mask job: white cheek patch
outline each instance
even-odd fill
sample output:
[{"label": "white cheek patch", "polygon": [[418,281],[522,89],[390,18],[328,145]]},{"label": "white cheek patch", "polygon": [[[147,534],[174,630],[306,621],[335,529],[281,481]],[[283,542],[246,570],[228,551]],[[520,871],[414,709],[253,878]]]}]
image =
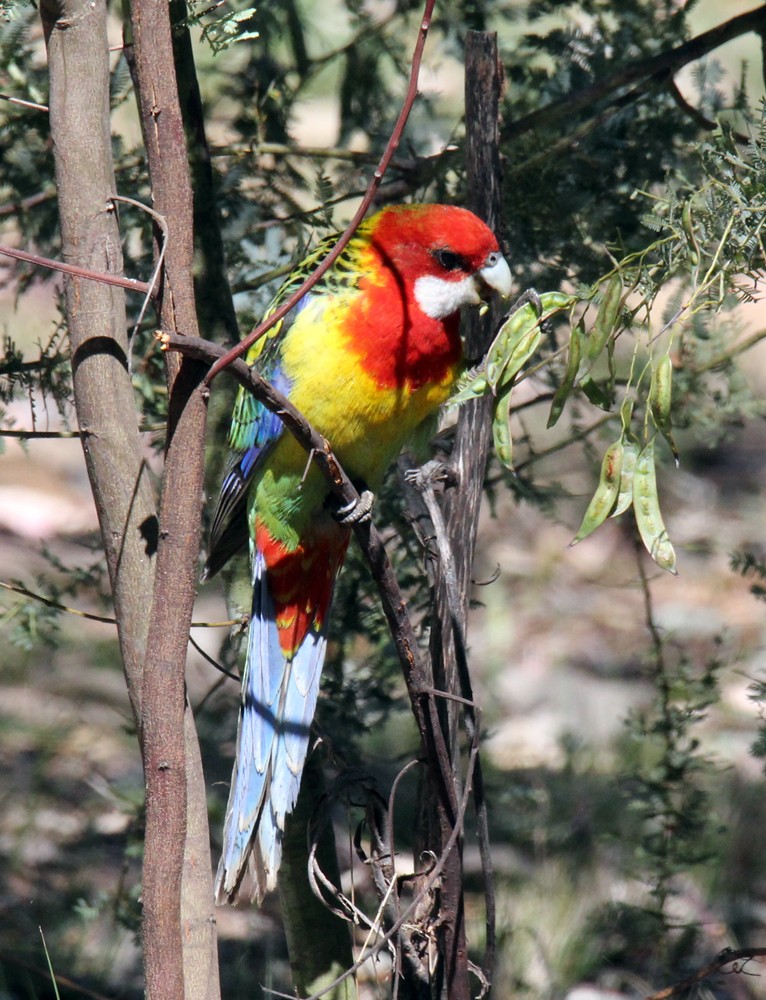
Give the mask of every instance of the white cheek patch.
[{"label": "white cheek patch", "polygon": [[429,318],[442,319],[455,312],[464,305],[475,305],[481,301],[476,286],[475,277],[469,276],[459,281],[451,281],[430,275],[417,278],[414,285],[414,296],[419,307]]}]

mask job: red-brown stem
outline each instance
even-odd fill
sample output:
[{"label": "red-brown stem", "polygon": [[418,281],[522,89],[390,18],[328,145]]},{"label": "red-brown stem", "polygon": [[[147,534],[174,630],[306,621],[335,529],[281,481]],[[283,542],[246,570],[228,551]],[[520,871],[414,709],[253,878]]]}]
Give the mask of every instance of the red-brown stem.
[{"label": "red-brown stem", "polygon": [[96,272],[88,269],[65,263],[27,252],[4,246],[0,246],[0,255],[10,257],[25,262],[55,270],[82,278],[120,287],[145,295],[150,291],[150,285],[139,280],[102,272]]},{"label": "red-brown stem", "polygon": [[426,0],[425,7],[412,60],[408,89],[399,115],[384,152],[356,213],[333,249],[323,262],[289,298],[269,318],[258,325],[250,334],[212,365],[204,379],[208,386],[218,373],[247,351],[252,344],[289,313],[302,298],[321,278],[334,263],[352,237],[368,210],[397,149],[417,94],[419,70],[436,0]]}]

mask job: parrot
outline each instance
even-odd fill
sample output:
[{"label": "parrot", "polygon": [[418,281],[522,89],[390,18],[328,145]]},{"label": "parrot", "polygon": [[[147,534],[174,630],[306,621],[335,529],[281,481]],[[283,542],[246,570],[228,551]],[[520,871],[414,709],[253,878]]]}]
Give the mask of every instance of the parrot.
[{"label": "parrot", "polygon": [[[334,584],[343,563],[354,519],[366,515],[386,470],[408,440],[445,403],[465,365],[459,329],[461,307],[479,305],[494,291],[507,298],[511,292],[511,270],[491,229],[468,209],[440,204],[387,205],[362,222],[334,264],[288,315],[250,348],[245,360],[294,404],[330,443],[337,458],[363,496],[357,510],[339,509],[326,480],[281,420],[240,386],[229,429],[229,453],[213,518],[203,579],[214,575],[236,551],[250,544],[252,604],[243,672],[235,759],[215,888],[218,904],[237,902],[247,873],[250,896],[258,902],[276,886],[285,820],[297,800],[319,690]],[[332,249],[339,236],[324,238],[286,280],[265,313],[267,317],[296,290]]]}]

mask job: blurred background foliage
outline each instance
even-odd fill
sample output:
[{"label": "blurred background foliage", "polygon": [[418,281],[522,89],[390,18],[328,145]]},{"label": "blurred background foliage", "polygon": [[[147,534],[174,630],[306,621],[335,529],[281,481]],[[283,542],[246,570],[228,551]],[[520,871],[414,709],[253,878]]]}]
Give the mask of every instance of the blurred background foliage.
[{"label": "blurred background foliage", "polygon": [[[501,948],[496,997],[642,996],[681,977],[724,947],[766,946],[766,800],[761,776],[763,699],[764,486],[761,216],[766,212],[760,40],[752,32],[680,69],[624,79],[620,74],[745,10],[746,5],[645,0],[562,2],[458,0],[437,4],[416,106],[380,200],[463,201],[462,50],[467,29],[498,31],[507,82],[501,121],[505,212],[500,235],[521,290],[562,288],[598,302],[601,278],[618,268],[626,279],[620,336],[594,379],[609,389],[606,413],[576,386],[555,429],[545,427],[552,396],[564,377],[567,330],[551,328],[539,356],[548,361],[514,391],[515,473],[490,463],[469,638],[476,690],[483,707]],[[0,361],[0,544],[2,603],[0,878],[0,997],[48,996],[41,926],[65,995],[140,996],[138,925],[142,806],[141,768],[111,628],[106,579],[72,417],[66,339],[58,313],[59,278],[0,258],[3,355]],[[199,0],[178,21],[192,33],[228,267],[240,332],[252,327],[292,263],[310,243],[348,220],[387,141],[404,91],[421,7],[408,0],[210,4]],[[367,572],[353,546],[335,598],[333,635],[318,719],[335,792],[346,882],[372,907],[371,889],[347,842],[371,781],[385,796],[416,745],[403,687]],[[634,352],[646,361],[673,354],[673,427],[682,467],[676,472],[663,445],[660,490],[681,577],[658,576],[624,518],[567,551],[596,482],[603,448],[617,437]],[[0,2],[0,239],[51,258],[58,253],[57,209],[45,109],[47,82],[39,16],[32,0]],[[289,987],[276,899],[259,910],[220,911],[223,991]],[[190,654],[189,685],[205,756],[214,839],[220,828],[234,742],[237,689],[195,651]],[[114,154],[119,195],[150,201],[145,162],[116,5],[112,5]],[[427,630],[423,553],[413,533],[399,480],[392,474],[377,507],[401,581],[423,633]],[[150,464],[159,472],[166,397],[150,314],[132,336],[132,367]],[[126,274],[148,280],[152,265],[149,217],[126,203],[120,206]],[[239,630],[200,627],[192,632],[196,650],[236,668]],[[470,830],[466,850],[470,940],[478,955],[483,933],[480,869]],[[218,316],[204,234],[200,234],[198,290],[211,337],[233,332]],[[410,843],[418,783],[403,781],[394,818],[404,854]],[[230,391],[217,385],[209,452],[213,493]],[[201,590],[197,622],[226,621],[229,613],[217,582]],[[760,979],[729,975],[708,987],[716,996],[760,996]],[[386,996],[371,971],[359,995]],[[142,303],[129,297],[133,324]],[[88,610],[89,620],[59,609]]]}]

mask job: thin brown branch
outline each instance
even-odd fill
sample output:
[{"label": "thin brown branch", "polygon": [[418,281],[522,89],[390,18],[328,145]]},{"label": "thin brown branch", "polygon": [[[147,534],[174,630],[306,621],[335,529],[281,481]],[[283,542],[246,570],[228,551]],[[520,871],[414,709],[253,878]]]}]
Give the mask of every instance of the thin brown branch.
[{"label": "thin brown branch", "polygon": [[[420,658],[417,641],[407,608],[380,534],[371,522],[354,525],[356,537],[367,560],[381,597],[381,602],[404,673],[412,706],[429,764],[434,770],[435,788],[448,804],[453,819],[457,804],[450,780],[450,763],[439,724],[434,699],[428,693],[432,687]],[[359,494],[333,453],[326,438],[317,432],[294,406],[241,359],[236,357],[227,367],[227,371],[262,403],[275,413],[311,456],[327,480],[334,494],[345,504],[359,501]],[[164,350],[177,351],[189,357],[210,364],[226,356],[226,348],[201,338],[161,332],[157,335]]]},{"label": "thin brown branch", "polygon": [[695,61],[729,41],[751,31],[760,32],[766,29],[766,5],[761,5],[753,10],[737,16],[672,49],[661,52],[656,55],[630,63],[611,74],[576,92],[570,94],[508,124],[503,133],[503,140],[512,140],[537,128],[550,125],[606,98],[612,93],[641,80],[648,86],[659,74],[673,74],[689,63]]},{"label": "thin brown branch", "polygon": [[714,370],[730,363],[737,356],[751,349],[766,338],[766,329],[762,329],[744,338],[716,355],[697,365],[685,365],[686,370],[692,374],[697,375]]},{"label": "thin brown branch", "polygon": [[[21,440],[52,439],[82,439],[88,431],[75,430],[71,431],[43,431],[31,429],[10,429],[2,428],[0,432],[0,437],[4,437]],[[166,428],[165,423],[155,425],[147,425],[139,427],[139,433],[154,433],[163,432]]]},{"label": "thin brown branch", "polygon": [[18,439],[24,441],[38,439],[79,439],[83,436],[81,431],[40,431],[25,429],[0,429],[0,437]]},{"label": "thin brown branch", "polygon": [[726,967],[732,965],[731,973],[742,973],[746,963],[758,957],[766,957],[766,947],[753,947],[736,949],[726,948],[713,960],[689,976],[666,988],[646,997],[646,1000],[665,1000],[685,992],[703,980],[726,969]]},{"label": "thin brown branch", "polygon": [[[116,625],[118,620],[114,617],[99,615],[67,606],[17,584],[13,584],[8,581],[0,581],[0,587],[7,590],[32,599],[61,612],[81,617],[106,624]],[[231,619],[217,622],[195,621],[191,622],[191,628],[229,628],[243,625],[243,619]],[[202,655],[206,656],[203,651]],[[197,648],[196,644],[192,643]]]},{"label": "thin brown branch", "polygon": [[265,285],[284,277],[292,271],[294,265],[290,262],[282,265],[275,267],[252,278],[233,282],[232,287],[232,294],[239,294],[245,292],[252,292]]},{"label": "thin brown branch", "polygon": [[515,470],[517,474],[531,465],[576,443],[587,438],[607,423],[619,418],[619,413],[609,412],[596,419],[592,424],[573,433],[571,437],[566,438],[540,451],[531,453],[529,457],[515,465]]},{"label": "thin brown branch", "polygon": [[212,366],[205,378],[208,386],[218,373],[229,365],[234,359],[242,356],[252,344],[288,314],[303,297],[332,266],[350,240],[369,208],[398,147],[411,110],[417,95],[419,70],[436,0],[426,0],[425,7],[412,60],[410,78],[407,93],[397,120],[384,152],[371,180],[366,193],[353,218],[333,249],[305,282],[265,321],[260,324],[245,338]]},{"label": "thin brown branch", "polygon": [[62,604],[41,594],[33,592],[22,586],[5,581],[0,581],[1,588],[28,598],[60,612],[109,625],[117,625],[114,617],[99,615],[70,607]]},{"label": "thin brown branch", "polygon": [[17,215],[46,202],[56,197],[56,192],[54,187],[50,187],[40,192],[17,201],[4,204],[0,208],[0,217]]},{"label": "thin brown branch", "polygon": [[[403,925],[410,919],[441,875],[450,855],[455,847],[462,831],[465,814],[471,794],[472,780],[479,748],[478,743],[474,743],[470,750],[466,772],[463,793],[457,805],[454,825],[442,852],[424,879],[423,883],[412,901],[387,931],[350,967],[321,990],[300,1000],[320,1000],[355,973],[392,941]],[[272,995],[289,999],[291,995],[269,990]]]},{"label": "thin brown branch", "polygon": [[34,110],[38,110],[42,112],[48,113],[49,109],[47,105],[40,104],[0,93],[0,99],[4,100],[12,104]]},{"label": "thin brown branch", "polygon": [[[308,159],[331,159],[375,166],[379,158],[374,154],[368,152],[334,147],[306,146],[268,142],[251,143],[233,144],[211,148],[211,155],[215,157],[248,157],[268,155],[279,157],[293,156]],[[400,170],[407,173],[420,171],[425,167],[439,162],[446,156],[459,154],[459,147],[451,144],[438,152],[420,156],[392,159],[388,169]]]},{"label": "thin brown branch", "polygon": [[146,311],[157,286],[158,280],[161,273],[167,246],[168,231],[166,222],[162,215],[143,203],[130,197],[112,194],[112,201],[119,201],[130,205],[149,215],[155,222],[162,236],[159,250],[145,296],[131,334],[131,346],[134,341],[135,336],[141,326]]},{"label": "thin brown branch", "polygon": [[104,284],[119,287],[146,295],[150,290],[150,285],[136,279],[127,278],[121,275],[99,272],[86,268],[61,262],[35,254],[4,246],[0,246],[0,254],[17,260]]},{"label": "thin brown branch", "polygon": [[509,169],[506,177],[513,180],[517,175],[533,170],[538,170],[546,162],[554,161],[567,150],[579,144],[621,110],[638,100],[648,89],[645,83],[617,97],[606,107],[576,127],[573,131],[566,133],[554,142],[548,144],[539,152]]},{"label": "thin brown branch", "polygon": [[[671,78],[668,83],[670,93],[678,108],[685,114],[699,127],[706,131],[712,132],[719,127],[719,123],[708,118],[685,98],[674,79]],[[745,144],[749,143],[750,137],[735,130],[727,131],[737,142]]]}]

